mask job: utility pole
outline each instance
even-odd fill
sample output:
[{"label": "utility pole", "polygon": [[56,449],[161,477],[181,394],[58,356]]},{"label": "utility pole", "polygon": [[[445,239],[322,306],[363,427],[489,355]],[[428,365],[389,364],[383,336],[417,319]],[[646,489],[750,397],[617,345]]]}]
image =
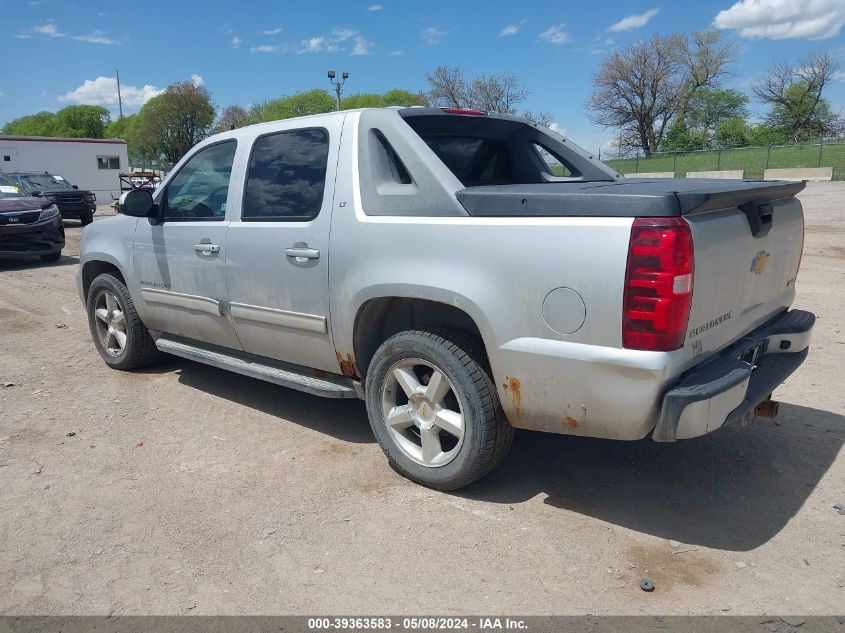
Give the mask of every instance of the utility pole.
[{"label": "utility pole", "polygon": [[119,105],[119,118],[123,118],[122,105],[122,101],[120,87],[119,70],[116,70],[117,90]]},{"label": "utility pole", "polygon": [[336,110],[340,112],[341,106],[341,102],[342,86],[349,77],[349,73],[345,71],[343,72],[341,81],[335,81],[336,75],[335,70],[329,70],[327,74],[331,84],[333,85],[336,97]]}]

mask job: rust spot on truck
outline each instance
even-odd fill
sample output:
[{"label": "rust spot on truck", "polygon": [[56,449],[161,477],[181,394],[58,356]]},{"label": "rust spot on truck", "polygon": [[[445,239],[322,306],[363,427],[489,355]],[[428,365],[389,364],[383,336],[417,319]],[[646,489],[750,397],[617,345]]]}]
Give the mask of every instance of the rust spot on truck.
[{"label": "rust spot on truck", "polygon": [[503,384],[503,388],[510,393],[513,405],[513,409],[515,417],[519,417],[521,413],[521,384],[518,378],[511,377]]},{"label": "rust spot on truck", "polygon": [[577,419],[569,415],[567,415],[565,419],[568,428],[573,430],[579,428],[579,423]]},{"label": "rust spot on truck", "polygon": [[357,363],[353,355],[349,353],[347,353],[345,360],[342,353],[336,351],[336,357],[340,369],[340,373],[344,376],[356,378],[362,381],[363,377],[359,370]]}]

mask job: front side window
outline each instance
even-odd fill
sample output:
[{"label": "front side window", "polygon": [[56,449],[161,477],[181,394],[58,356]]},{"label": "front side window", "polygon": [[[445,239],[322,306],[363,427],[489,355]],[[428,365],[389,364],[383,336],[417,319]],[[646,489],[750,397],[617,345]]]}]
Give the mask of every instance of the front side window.
[{"label": "front side window", "polygon": [[236,141],[226,141],[203,149],[191,157],[169,184],[167,188],[164,219],[199,219],[222,220],[225,215],[229,184],[236,147]]},{"label": "front side window", "polygon": [[317,216],[322,205],[325,185],[329,145],[328,132],[323,129],[307,129],[282,132],[261,137],[256,140],[250,160],[245,190],[242,218],[246,221],[309,221]]}]

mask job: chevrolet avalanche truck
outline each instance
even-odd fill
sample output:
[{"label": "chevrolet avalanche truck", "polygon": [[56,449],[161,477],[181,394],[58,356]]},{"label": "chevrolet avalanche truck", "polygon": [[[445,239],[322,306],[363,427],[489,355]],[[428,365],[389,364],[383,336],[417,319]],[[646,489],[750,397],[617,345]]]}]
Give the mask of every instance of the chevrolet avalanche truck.
[{"label": "chevrolet avalanche truck", "polygon": [[701,436],[752,415],[774,415],[772,391],[805,361],[815,316],[791,309],[803,245],[803,211],[796,197],[804,183],[626,179],[555,132],[518,117],[452,109],[390,108],[341,112],[255,125],[211,136],[187,154],[155,192],[136,190],[123,194],[119,214],[84,228],[77,282],[97,351],[111,368],[129,370],[149,364],[160,351],[329,398],[363,398],[375,436],[394,469],[423,485],[455,490],[480,478],[504,459],[516,428],[591,437],[668,442]]}]

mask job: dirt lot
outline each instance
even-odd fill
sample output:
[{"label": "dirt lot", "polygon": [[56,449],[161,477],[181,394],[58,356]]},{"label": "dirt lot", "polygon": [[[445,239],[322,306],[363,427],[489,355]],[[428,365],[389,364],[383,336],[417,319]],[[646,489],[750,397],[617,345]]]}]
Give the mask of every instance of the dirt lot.
[{"label": "dirt lot", "polygon": [[[783,403],[778,423],[760,420],[697,440],[671,444],[610,442],[520,432],[505,464],[482,482],[456,495],[434,492],[405,481],[389,469],[372,436],[361,402],[327,401],[172,357],[138,375],[110,371],[94,351],[74,284],[80,227],[68,220],[69,243],[59,263],[0,261],[0,382],[14,385],[0,388],[0,614],[483,613],[546,614],[837,613],[845,603],[845,519],[832,506],[845,500],[843,365],[845,361],[845,183],[812,184],[801,196],[807,213],[806,243],[796,305],[816,312],[819,318],[809,361],[775,395]],[[658,589],[648,595],[637,587],[641,577],[651,578]]]}]

